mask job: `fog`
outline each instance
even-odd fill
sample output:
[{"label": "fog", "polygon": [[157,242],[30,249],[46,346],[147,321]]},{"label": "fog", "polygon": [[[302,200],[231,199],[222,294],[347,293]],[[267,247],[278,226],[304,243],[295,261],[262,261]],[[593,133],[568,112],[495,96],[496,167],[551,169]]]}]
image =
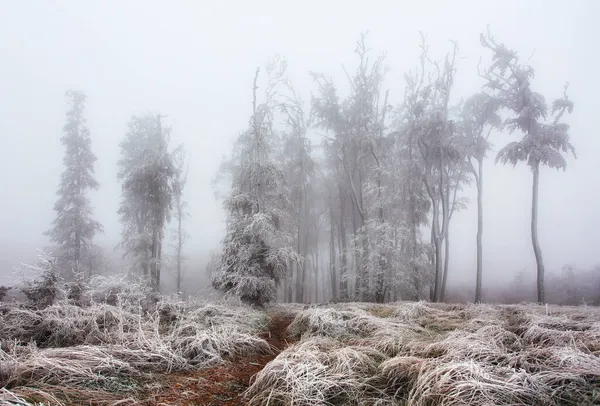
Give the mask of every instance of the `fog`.
[{"label": "fog", "polygon": [[[390,90],[390,103],[397,104],[402,101],[404,73],[418,64],[420,31],[426,33],[432,54],[441,58],[449,48],[448,40],[458,41],[460,58],[454,95],[466,97],[480,89],[482,83],[477,74],[477,63],[485,53],[478,38],[488,25],[497,39],[518,52],[537,70],[534,85],[549,101],[561,95],[564,82],[570,82],[569,97],[575,104],[574,113],[566,118],[578,160],[570,159],[565,173],[543,167],[540,180],[539,233],[548,271],[572,262],[582,267],[600,263],[597,247],[600,236],[598,154],[600,147],[596,121],[600,80],[596,38],[600,38],[598,1],[499,1],[374,1],[370,3],[355,1],[300,2],[244,1],[201,2],[197,1],[5,1],[0,4],[0,135],[4,151],[0,164],[0,189],[4,193],[0,205],[0,282],[9,278],[13,266],[35,255],[35,250],[49,244],[44,235],[54,217],[53,205],[62,167],[63,148],[60,141],[66,110],[65,90],[73,88],[87,93],[86,115],[93,140],[92,148],[98,159],[95,168],[100,190],[92,193],[96,219],[104,225],[105,233],[95,240],[111,249],[118,243],[121,229],[117,214],[121,190],[116,178],[119,147],[131,115],[152,112],[164,114],[172,129],[172,146],[184,142],[191,158],[186,196],[191,217],[185,224],[191,238],[185,253],[200,265],[219,244],[224,234],[225,214],[210,185],[223,156],[230,154],[234,138],[246,127],[252,111],[252,80],[256,69],[277,53],[288,59],[288,75],[307,103],[315,89],[309,71],[326,73],[339,83],[347,83],[342,65],[353,69],[357,61],[353,52],[361,32],[370,31],[366,41],[375,54],[386,52],[385,66],[389,67],[385,88]],[[522,269],[534,271],[535,263],[530,239],[531,171],[523,164],[515,168],[493,164],[493,151],[487,161],[484,197],[484,286]],[[475,239],[477,220],[474,208],[475,192],[469,189],[471,208],[452,217],[450,281],[472,280],[475,272]],[[502,133],[493,136],[495,150],[518,137]]]}]

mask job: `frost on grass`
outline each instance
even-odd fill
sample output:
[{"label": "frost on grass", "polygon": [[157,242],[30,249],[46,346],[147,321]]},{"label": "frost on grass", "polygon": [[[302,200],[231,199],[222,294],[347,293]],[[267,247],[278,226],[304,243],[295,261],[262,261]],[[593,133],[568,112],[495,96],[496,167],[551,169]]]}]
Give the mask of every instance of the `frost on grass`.
[{"label": "frost on grass", "polygon": [[531,305],[509,306],[476,305],[458,306],[420,302],[416,303],[396,303],[379,306],[349,303],[323,308],[310,308],[298,313],[288,332],[300,342],[284,351],[261,371],[247,393],[250,404],[268,404],[278,405],[301,404],[329,405],[342,403],[354,405],[373,404],[418,405],[516,405],[567,405],[600,404],[600,374],[598,357],[600,310],[591,308],[566,308]]},{"label": "frost on grass", "polygon": [[321,337],[314,337],[286,349],[258,373],[252,385],[246,393],[249,405],[282,405],[303,404],[320,405],[343,404],[351,405],[366,397],[375,399],[381,396],[377,389],[361,378],[376,374],[378,364],[387,356],[373,349],[364,347],[345,346],[333,339]]},{"label": "frost on grass", "polygon": [[119,306],[104,304],[93,304],[87,307],[80,307],[62,302],[37,310],[14,306],[1,307],[2,321],[0,325],[0,385],[24,397],[25,387],[34,387],[41,391],[37,395],[62,393],[66,396],[82,399],[91,396],[102,398],[105,392],[121,394],[119,399],[127,398],[126,394],[139,390],[136,379],[152,372],[167,372],[197,369],[222,363],[227,356],[270,353],[271,349],[267,342],[257,336],[267,323],[265,314],[244,306],[233,307],[206,303],[165,299],[157,303],[153,308],[144,310],[118,300]]}]

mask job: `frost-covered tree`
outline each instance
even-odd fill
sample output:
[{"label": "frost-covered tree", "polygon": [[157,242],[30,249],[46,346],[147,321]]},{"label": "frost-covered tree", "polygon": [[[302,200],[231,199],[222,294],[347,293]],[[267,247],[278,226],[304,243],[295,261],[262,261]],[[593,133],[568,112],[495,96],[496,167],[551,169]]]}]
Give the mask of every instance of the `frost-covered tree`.
[{"label": "frost-covered tree", "polygon": [[183,197],[183,193],[187,183],[187,179],[189,168],[185,148],[181,144],[173,153],[173,158],[175,170],[175,174],[173,180],[173,192],[174,214],[176,224],[176,228],[174,236],[174,244],[176,260],[176,276],[177,292],[181,292],[182,272],[182,268],[184,259],[183,254],[183,247],[189,236],[183,227],[183,223],[185,219],[189,218],[189,214],[187,211],[188,204]]},{"label": "frost-covered tree", "polygon": [[122,184],[122,198],[118,213],[123,226],[121,246],[124,250],[124,255],[130,259],[130,270],[147,278],[155,292],[160,288],[163,243],[165,227],[170,218],[173,201],[173,185],[176,172],[172,155],[168,150],[170,128],[162,126],[161,116],[146,115],[141,117],[133,116],[129,124],[129,130],[121,144],[121,158],[118,163],[119,168],[118,177]]},{"label": "frost-covered tree", "polygon": [[212,276],[212,284],[215,289],[236,296],[245,303],[260,306],[275,299],[280,281],[285,276],[288,265],[301,260],[291,245],[292,240],[285,226],[291,205],[284,189],[284,177],[282,171],[275,166],[270,156],[270,143],[274,139],[273,118],[276,102],[275,98],[277,89],[281,83],[285,68],[285,61],[275,60],[269,64],[267,71],[268,77],[264,101],[259,104],[257,98],[259,69],[254,79],[252,113],[248,129],[239,135],[234,158],[238,161],[231,165],[232,183],[230,193],[225,202],[225,208],[228,214],[226,235],[223,242],[223,250],[219,264]]},{"label": "frost-covered tree", "polygon": [[419,118],[426,102],[427,92],[423,92],[426,82],[426,73],[427,47],[423,36],[421,47],[420,63],[418,69],[406,74],[405,79],[404,99],[393,125],[394,130],[391,135],[394,139],[392,156],[394,180],[391,189],[397,197],[398,203],[396,209],[398,213],[394,217],[400,220],[406,227],[407,235],[400,234],[398,240],[403,260],[403,271],[398,281],[398,296],[418,300],[422,299],[423,291],[427,285],[431,268],[428,258],[428,252],[431,251],[430,243],[423,240],[420,228],[429,224],[428,215],[432,207],[422,179],[422,162],[419,157],[418,140],[418,132]]},{"label": "frost-covered tree", "polygon": [[[488,32],[487,36],[481,35],[482,45],[493,52],[493,64],[482,74],[487,80],[486,87],[513,115],[505,120],[502,125],[511,133],[518,132],[522,134],[522,139],[508,144],[497,153],[496,162],[515,165],[520,162],[526,163],[533,173],[532,197],[531,238],[537,266],[537,301],[545,304],[544,279],[545,269],[537,231],[539,174],[541,165],[566,170],[566,156],[570,153],[575,154],[575,150],[570,142],[569,125],[560,121],[565,112],[571,113],[573,109],[573,102],[569,100],[566,93],[568,85],[565,86],[564,95],[553,102],[551,109],[547,106],[544,96],[532,90],[531,81],[535,75],[532,67],[520,61],[517,53],[496,42]],[[547,120],[550,114],[551,120]]]},{"label": "frost-covered tree", "polygon": [[69,278],[75,270],[88,269],[88,258],[94,250],[93,239],[97,232],[102,232],[102,227],[100,223],[93,219],[93,210],[87,193],[91,190],[97,190],[99,185],[94,176],[94,164],[97,159],[91,150],[91,139],[84,114],[86,96],[81,92],[70,90],[65,93],[69,101],[70,107],[67,113],[67,121],[63,128],[64,134],[60,140],[65,147],[64,168],[57,193],[59,197],[54,206],[56,217],[52,224],[52,228],[45,233],[56,246],[53,253],[56,259],[58,268],[63,276]]},{"label": "frost-covered tree", "polygon": [[[289,95],[281,95],[283,99],[278,105],[283,117],[285,130],[281,132],[280,139],[281,144],[280,155],[281,166],[289,193],[290,202],[293,208],[292,225],[293,241],[297,254],[306,259],[308,258],[309,252],[316,244],[311,244],[316,238],[310,236],[312,222],[311,210],[314,205],[310,200],[310,195],[315,182],[315,167],[311,154],[311,146],[310,141],[307,137],[307,125],[302,100],[288,81],[286,85]],[[293,285],[293,278],[295,274],[295,302],[302,303],[307,299],[307,269],[309,261],[294,263],[290,270],[296,270],[292,276],[286,294],[287,301],[292,301]]]},{"label": "frost-covered tree", "polygon": [[474,177],[477,191],[477,210],[478,222],[476,242],[477,250],[475,303],[480,303],[482,299],[483,253],[483,163],[491,146],[489,139],[492,130],[500,125],[501,119],[497,112],[499,105],[498,100],[482,92],[469,97],[463,105],[460,120],[460,130],[463,134],[467,151],[468,168]]},{"label": "frost-covered tree", "polygon": [[428,196],[431,210],[431,243],[433,247],[432,257],[434,269],[430,285],[430,300],[439,301],[444,299],[445,283],[447,279],[449,254],[448,231],[451,217],[462,202],[458,199],[457,192],[467,180],[465,176],[465,158],[457,129],[450,110],[450,96],[454,81],[457,50],[456,44],[452,53],[447,56],[443,63],[431,62],[432,73],[426,71],[427,49],[423,41],[420,72],[411,77],[407,75],[410,105],[411,109],[405,124],[407,142],[414,145],[416,153],[413,157],[415,163],[411,174],[421,180]]},{"label": "frost-covered tree", "polygon": [[[341,239],[340,266],[340,295],[342,299],[350,296],[349,287],[348,268],[349,258],[354,262],[354,297],[359,300],[381,298],[384,293],[385,277],[388,262],[383,253],[371,255],[369,239],[372,233],[382,231],[385,227],[366,227],[373,216],[379,223],[386,222],[384,208],[378,203],[382,200],[384,170],[382,161],[385,144],[385,117],[388,110],[387,95],[382,90],[385,73],[382,56],[370,61],[365,33],[357,43],[355,52],[359,61],[357,69],[353,76],[348,75],[351,94],[345,99],[340,99],[337,88],[331,79],[321,75],[313,74],[319,89],[318,97],[313,98],[312,106],[315,125],[328,132],[324,135],[325,152],[335,175],[338,190],[337,197],[340,206],[338,231]],[[367,191],[370,187],[373,192],[367,200]],[[351,241],[353,247],[348,247],[347,239]]]}]

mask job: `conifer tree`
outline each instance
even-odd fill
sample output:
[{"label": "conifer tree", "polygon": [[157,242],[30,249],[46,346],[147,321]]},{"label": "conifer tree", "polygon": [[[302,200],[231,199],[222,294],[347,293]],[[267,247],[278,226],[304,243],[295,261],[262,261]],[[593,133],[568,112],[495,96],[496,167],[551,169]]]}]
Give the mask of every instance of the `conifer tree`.
[{"label": "conifer tree", "polygon": [[[95,235],[103,230],[101,224],[92,218],[93,210],[87,193],[91,190],[97,190],[99,185],[94,176],[94,164],[97,159],[91,150],[91,137],[83,114],[85,105],[86,97],[82,92],[70,90],[65,92],[70,104],[70,108],[67,113],[67,121],[63,128],[64,134],[60,140],[65,147],[64,168],[57,193],[59,197],[54,206],[54,210],[57,214],[50,230],[45,233],[56,246],[54,254],[61,274],[68,278],[76,271],[86,267],[89,263],[86,258],[93,253],[93,239]],[[91,268],[86,270],[91,273]]]}]

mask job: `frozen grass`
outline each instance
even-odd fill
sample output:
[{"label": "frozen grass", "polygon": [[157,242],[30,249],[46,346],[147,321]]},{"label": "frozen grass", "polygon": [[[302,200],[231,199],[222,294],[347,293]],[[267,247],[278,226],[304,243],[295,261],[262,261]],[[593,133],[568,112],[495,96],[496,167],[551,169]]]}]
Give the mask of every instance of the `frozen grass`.
[{"label": "frozen grass", "polygon": [[424,302],[374,305],[348,303],[307,309],[299,313],[289,328],[290,335],[301,341],[280,354],[260,372],[247,392],[248,400],[252,405],[266,404],[279,405],[303,404],[326,405],[344,404],[451,405],[559,405],[600,404],[600,385],[598,349],[600,342],[600,310],[592,308],[563,308],[556,306],[521,305],[515,306],[429,304]]},{"label": "frozen grass", "polygon": [[157,303],[153,309],[124,305],[93,304],[88,307],[79,307],[65,303],[59,303],[40,310],[32,310],[22,307],[3,307],[0,328],[0,385],[26,398],[57,404],[51,397],[59,396],[85,400],[87,395],[104,399],[106,404],[128,398],[139,389],[138,381],[152,372],[162,373],[198,369],[223,363],[227,356],[270,353],[272,350],[266,341],[258,337],[268,321],[264,313],[242,306],[235,307],[204,303],[175,300],[171,298]]},{"label": "frozen grass", "polygon": [[387,356],[373,349],[364,347],[345,346],[338,341],[329,338],[312,337],[283,351],[258,374],[246,394],[249,405],[287,405],[298,404],[323,405],[344,404],[353,405],[368,398],[377,399],[382,396],[377,389],[361,377],[376,375],[379,363]]},{"label": "frozen grass", "polygon": [[[382,305],[347,303],[328,306],[274,305],[272,309],[297,314],[288,328],[289,339],[297,342],[282,352],[255,376],[245,396],[249,405],[405,405],[569,405],[600,404],[600,310],[592,307],[460,305],[400,302]],[[60,303],[38,310],[15,307],[0,307],[0,386],[7,386],[0,394],[0,401],[16,396],[26,400],[60,405],[66,399],[81,403],[93,397],[99,404],[135,404],[135,395],[148,373],[192,370],[222,363],[226,357],[269,353],[273,350],[258,335],[268,323],[266,313],[246,307],[184,301],[173,298],[159,300],[151,306],[133,300],[125,301],[117,297],[116,306],[103,303],[81,307]]]},{"label": "frozen grass", "polygon": [[523,372],[516,372],[512,370],[484,365],[471,361],[448,363],[429,361],[422,369],[415,381],[408,397],[407,404],[418,406],[439,405],[439,404],[450,405],[553,405],[552,399],[546,387]]}]

